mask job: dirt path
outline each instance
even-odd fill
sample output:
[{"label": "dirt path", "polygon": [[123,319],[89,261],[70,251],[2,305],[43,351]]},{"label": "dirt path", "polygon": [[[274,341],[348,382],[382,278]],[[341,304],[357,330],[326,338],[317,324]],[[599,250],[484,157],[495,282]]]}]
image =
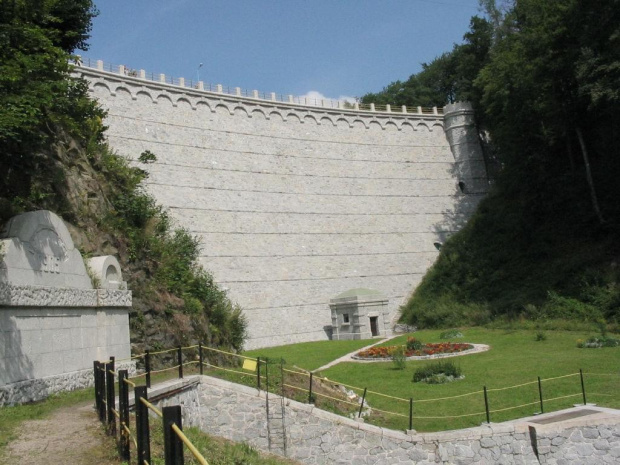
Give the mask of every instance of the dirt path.
[{"label": "dirt path", "polygon": [[19,429],[17,439],[8,444],[2,463],[26,465],[118,465],[120,461],[116,458],[116,450],[113,440],[105,435],[92,407],[92,401],[74,406],[61,408],[53,412],[48,418],[41,420],[30,420],[23,423]]}]

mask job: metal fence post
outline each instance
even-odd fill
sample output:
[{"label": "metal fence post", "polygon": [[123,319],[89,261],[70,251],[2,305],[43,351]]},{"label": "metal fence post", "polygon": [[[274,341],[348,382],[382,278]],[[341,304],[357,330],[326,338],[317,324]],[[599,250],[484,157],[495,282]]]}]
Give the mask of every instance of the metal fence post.
[{"label": "metal fence post", "polygon": [[182,351],[182,347],[178,345],[177,352],[177,360],[179,368],[178,369],[178,375],[179,379],[183,379],[183,370]]},{"label": "metal fence post", "polygon": [[261,389],[261,361],[260,357],[257,357],[257,387],[260,392]]},{"label": "metal fence post", "polygon": [[183,444],[181,440],[171,427],[174,422],[181,430],[182,428],[181,406],[177,405],[178,406],[163,407],[163,421],[164,445],[165,465],[184,465]]},{"label": "metal fence post", "polygon": [[106,405],[104,401],[106,394],[106,387],[105,364],[101,362],[97,362],[98,369],[97,370],[97,375],[99,387],[99,408],[98,412],[99,416],[99,420],[103,423],[107,422],[106,421]]},{"label": "metal fence post", "polygon": [[541,379],[538,375],[538,384],[539,394],[540,404],[541,414],[544,413],[543,398],[542,386],[541,381]]},{"label": "metal fence post", "polygon": [[121,459],[130,462],[130,446],[129,435],[123,426],[129,428],[130,424],[129,413],[129,387],[125,380],[128,379],[128,370],[119,370],[118,374],[119,386],[120,431],[120,436],[119,451]]},{"label": "metal fence post", "polygon": [[410,398],[409,413],[409,430],[412,430],[413,428],[413,398]]},{"label": "metal fence post", "polygon": [[146,387],[149,388],[151,387],[151,368],[150,351],[146,349],[145,354],[145,366],[146,378],[145,376],[146,383]]},{"label": "metal fence post", "polygon": [[367,388],[364,388],[363,396],[362,399],[359,410],[358,417],[359,418],[361,417],[362,411],[364,404],[367,391]]},{"label": "metal fence post", "polygon": [[107,416],[108,434],[112,436],[116,436],[116,419],[114,413],[115,403],[114,370],[114,360],[111,356],[110,362],[105,364],[106,388]]},{"label": "metal fence post", "polygon": [[134,391],[135,397],[136,430],[137,442],[137,460],[138,464],[151,463],[150,444],[150,435],[148,410],[147,406],[141,402],[141,398],[147,399],[147,386],[137,386]]},{"label": "metal fence post", "polygon": [[313,401],[312,393],[313,381],[313,374],[314,373],[310,372],[309,385],[309,391],[308,402],[310,405]]},{"label": "metal fence post", "polygon": [[483,389],[484,393],[484,398],[486,415],[487,423],[490,423],[490,416],[488,399],[487,388],[485,385]]},{"label": "metal fence post", "polygon": [[199,369],[200,375],[203,375],[203,347],[201,343],[199,343]]},{"label": "metal fence post", "polygon": [[583,400],[583,404],[586,405],[587,405],[586,395],[585,388],[584,378],[582,369],[580,369],[580,375],[582,394]]},{"label": "metal fence post", "polygon": [[95,409],[99,416],[101,400],[100,396],[101,392],[100,390],[99,363],[98,361],[93,361],[93,375],[95,395]]}]

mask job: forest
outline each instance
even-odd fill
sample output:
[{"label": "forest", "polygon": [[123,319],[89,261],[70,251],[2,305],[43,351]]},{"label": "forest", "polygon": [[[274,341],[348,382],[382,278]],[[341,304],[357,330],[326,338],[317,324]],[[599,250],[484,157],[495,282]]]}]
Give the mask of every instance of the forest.
[{"label": "forest", "polygon": [[362,101],[403,105],[438,105],[460,101],[472,102],[493,188],[467,226],[443,245],[439,258],[403,309],[401,320],[422,327],[432,327],[513,322],[520,321],[540,326],[569,328],[582,323],[618,330],[620,319],[620,234],[620,208],[618,183],[620,164],[620,0],[480,0],[482,15],[472,18],[462,43],[426,64],[406,81],[392,82],[380,92],[366,95]]}]

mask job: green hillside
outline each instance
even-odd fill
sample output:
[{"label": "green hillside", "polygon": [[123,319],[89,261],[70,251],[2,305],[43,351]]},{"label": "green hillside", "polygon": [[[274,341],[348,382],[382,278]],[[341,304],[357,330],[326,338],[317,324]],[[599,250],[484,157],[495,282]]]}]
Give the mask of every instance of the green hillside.
[{"label": "green hillside", "polygon": [[620,164],[620,1],[612,0],[546,2],[542,0],[496,1],[482,0],[485,18],[474,17],[463,43],[424,66],[422,71],[405,82],[394,82],[378,93],[365,96],[364,101],[394,101],[406,105],[443,104],[461,100],[473,101],[489,173],[495,179],[490,192],[469,224],[444,245],[439,258],[403,309],[401,320],[424,327],[446,326],[523,319],[540,323],[558,320],[617,325],[620,317],[619,263],[620,259],[620,203],[617,198]]}]

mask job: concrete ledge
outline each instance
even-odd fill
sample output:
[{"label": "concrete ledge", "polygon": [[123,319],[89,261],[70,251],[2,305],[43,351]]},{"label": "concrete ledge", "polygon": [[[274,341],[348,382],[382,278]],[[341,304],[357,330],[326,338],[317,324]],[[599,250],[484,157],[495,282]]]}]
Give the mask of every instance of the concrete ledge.
[{"label": "concrete ledge", "polygon": [[17,307],[130,307],[132,303],[132,292],[127,290],[91,289],[63,288],[21,285],[14,285],[0,282],[0,306]]}]

